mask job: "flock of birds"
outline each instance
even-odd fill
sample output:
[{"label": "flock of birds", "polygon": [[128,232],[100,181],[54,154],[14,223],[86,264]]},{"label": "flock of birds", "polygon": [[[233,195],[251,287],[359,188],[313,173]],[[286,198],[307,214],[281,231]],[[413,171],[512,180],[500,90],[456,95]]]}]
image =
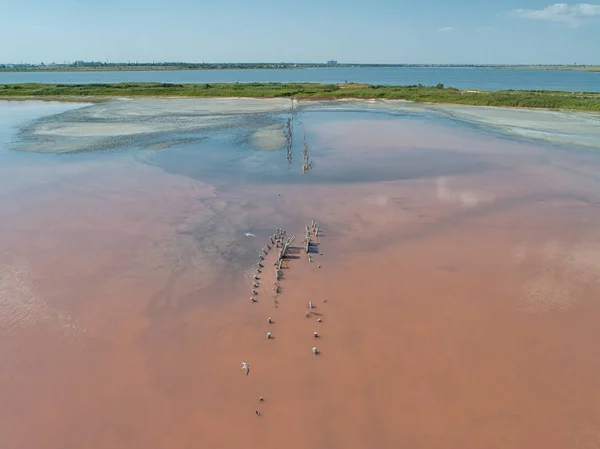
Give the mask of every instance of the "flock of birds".
[{"label": "flock of birds", "polygon": [[[276,261],[274,262],[276,279],[274,283],[274,289],[276,296],[280,293],[280,287],[279,283],[283,261],[286,258],[287,252],[295,238],[292,237],[285,239],[286,231],[278,228],[275,233],[269,238],[270,242],[261,251],[253,279],[250,301],[257,304],[256,296],[258,293],[256,289],[260,287],[259,281],[264,265],[265,258],[272,248],[278,248],[279,252]],[[309,262],[313,262],[310,256],[311,240],[311,234],[315,236],[319,236],[319,228],[313,219],[311,226],[306,226],[306,233],[304,243],[304,248],[308,258]],[[311,299],[308,304],[308,308],[305,313],[306,318],[310,318],[312,311],[315,307]],[[250,366],[247,362],[241,361],[242,369],[248,377],[250,371]],[[311,350],[314,355],[320,354],[318,349],[315,345]],[[270,315],[267,319],[268,324],[273,324],[273,318]],[[272,339],[273,337],[271,332],[267,332],[266,339]],[[314,331],[313,338],[319,338],[319,333]],[[256,408],[255,414],[260,417],[260,411]],[[263,403],[263,397],[259,396],[258,401]],[[275,307],[277,307],[277,300],[275,297],[274,302]],[[317,322],[321,323],[322,319],[318,317]],[[323,303],[327,302],[324,298]]]}]

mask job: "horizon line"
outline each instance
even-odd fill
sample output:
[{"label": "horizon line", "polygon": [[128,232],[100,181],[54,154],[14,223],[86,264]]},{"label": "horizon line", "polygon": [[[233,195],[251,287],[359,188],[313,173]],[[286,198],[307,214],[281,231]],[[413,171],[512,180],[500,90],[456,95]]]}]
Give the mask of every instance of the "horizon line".
[{"label": "horizon line", "polygon": [[0,66],[45,66],[49,65],[60,66],[72,66],[78,64],[87,64],[110,65],[132,66],[149,65],[147,66],[174,65],[309,65],[335,67],[336,66],[593,66],[600,65],[600,62],[596,63],[584,63],[580,64],[576,63],[465,63],[456,62],[450,63],[416,63],[406,62],[402,63],[388,62],[342,62],[338,61],[320,62],[270,62],[266,61],[258,62],[203,62],[181,61],[145,61],[141,62],[137,61],[111,61],[89,60],[74,60],[76,61],[54,62],[0,62]]}]

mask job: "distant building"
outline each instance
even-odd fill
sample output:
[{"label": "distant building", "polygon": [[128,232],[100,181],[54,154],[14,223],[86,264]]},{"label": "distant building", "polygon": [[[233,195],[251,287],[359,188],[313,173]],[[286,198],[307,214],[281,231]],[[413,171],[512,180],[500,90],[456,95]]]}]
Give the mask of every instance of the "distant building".
[{"label": "distant building", "polygon": [[330,60],[326,62],[328,66],[333,66],[338,65],[338,62],[335,60]]}]

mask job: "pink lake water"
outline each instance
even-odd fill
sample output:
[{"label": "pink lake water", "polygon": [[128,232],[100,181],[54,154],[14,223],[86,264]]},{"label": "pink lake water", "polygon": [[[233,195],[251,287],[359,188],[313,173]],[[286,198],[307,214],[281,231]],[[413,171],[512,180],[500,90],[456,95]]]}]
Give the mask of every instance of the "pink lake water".
[{"label": "pink lake water", "polygon": [[[336,448],[393,447],[593,447],[600,443],[600,369],[597,353],[599,305],[600,233],[599,157],[594,151],[517,140],[435,116],[363,110],[305,109],[295,120],[303,122],[314,170],[301,176],[301,144],[297,127],[291,167],[284,152],[254,149],[251,136],[258,129],[281,125],[288,115],[285,110],[199,112],[191,109],[146,116],[146,107],[118,105],[131,119],[114,118],[107,109],[47,103],[0,103],[0,398],[0,446],[31,449],[99,448],[294,447]],[[277,226],[300,238],[313,218],[322,225],[313,264],[302,255],[287,262],[280,296],[272,291],[272,265],[265,264],[255,305],[248,301],[258,253]],[[44,154],[13,151],[24,145],[102,150],[65,154]],[[114,128],[150,125],[162,132],[114,136]],[[90,133],[91,124],[110,124],[109,136]],[[308,299],[317,303],[313,314],[305,318]],[[248,378],[240,369],[241,360],[252,365]],[[322,353],[315,359],[310,350],[316,344]]]}]

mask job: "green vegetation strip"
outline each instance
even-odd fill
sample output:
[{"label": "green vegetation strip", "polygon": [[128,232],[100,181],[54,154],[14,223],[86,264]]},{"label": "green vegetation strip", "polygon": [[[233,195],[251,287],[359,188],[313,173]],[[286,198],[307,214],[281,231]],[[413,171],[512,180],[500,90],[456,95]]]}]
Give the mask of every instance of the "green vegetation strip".
[{"label": "green vegetation strip", "polygon": [[545,91],[519,91],[515,90],[497,91],[467,91],[446,87],[441,84],[434,86],[382,86],[359,84],[275,83],[231,83],[197,84],[127,83],[105,84],[46,84],[30,83],[0,85],[0,98],[37,98],[63,100],[79,99],[86,97],[93,99],[116,97],[242,97],[273,98],[286,97],[330,99],[398,99],[420,102],[485,106],[561,109],[592,111],[600,111],[600,93]]}]

